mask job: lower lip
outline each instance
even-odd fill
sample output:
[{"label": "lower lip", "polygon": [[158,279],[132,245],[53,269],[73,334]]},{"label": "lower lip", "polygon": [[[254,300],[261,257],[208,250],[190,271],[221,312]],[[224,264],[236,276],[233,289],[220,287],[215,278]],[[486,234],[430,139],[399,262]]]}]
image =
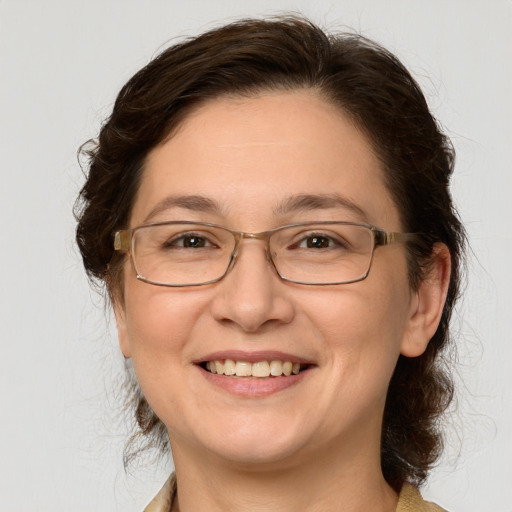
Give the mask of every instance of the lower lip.
[{"label": "lower lip", "polygon": [[226,376],[212,373],[198,366],[199,369],[208,382],[232,394],[243,397],[252,398],[259,398],[277,393],[298,384],[311,370],[311,368],[306,369],[296,375],[263,378],[253,377],[244,377]]}]

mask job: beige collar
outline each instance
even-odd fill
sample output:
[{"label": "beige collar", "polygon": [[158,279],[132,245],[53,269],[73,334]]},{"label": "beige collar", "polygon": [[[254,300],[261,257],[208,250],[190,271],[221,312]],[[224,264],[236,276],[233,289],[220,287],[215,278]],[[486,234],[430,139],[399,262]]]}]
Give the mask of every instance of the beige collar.
[{"label": "beige collar", "polygon": [[[396,512],[446,512],[445,510],[434,504],[423,500],[417,488],[411,485],[406,483],[402,488],[396,510]],[[170,512],[176,493],[177,486],[175,474],[173,472],[160,491],[144,510],[144,512]]]}]

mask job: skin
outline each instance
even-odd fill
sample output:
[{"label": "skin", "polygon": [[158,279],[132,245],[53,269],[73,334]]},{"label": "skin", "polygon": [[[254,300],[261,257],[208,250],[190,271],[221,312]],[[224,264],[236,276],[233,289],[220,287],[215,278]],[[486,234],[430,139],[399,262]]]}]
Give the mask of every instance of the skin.
[{"label": "skin", "polygon": [[[124,295],[115,308],[121,349],[126,357],[131,357],[139,383],[149,403],[168,429],[179,485],[179,507],[182,512],[227,510],[334,511],[343,503],[345,511],[395,511],[397,496],[384,480],[380,467],[380,432],[387,387],[400,353],[413,358],[423,353],[438,324],[446,292],[450,262],[446,247],[437,246],[431,273],[415,292],[409,288],[404,244],[377,248],[367,280],[342,286],[305,286],[282,282],[266,259],[264,242],[245,239],[235,266],[223,280],[213,285],[173,289],[150,285],[137,280],[129,258],[124,267]],[[242,231],[259,232],[292,222],[341,220],[370,223],[389,231],[402,231],[398,210],[384,184],[381,166],[368,141],[343,113],[311,91],[262,94],[251,98],[219,98],[204,104],[188,117],[174,135],[149,153],[129,225],[169,220],[193,220],[211,222]],[[245,353],[280,351],[312,362],[312,366],[295,385],[265,396],[240,396],[212,384],[195,362],[216,351],[241,351]],[[276,207],[295,194],[337,194],[357,205],[362,212],[340,205],[276,213]],[[209,197],[219,205],[215,212],[182,207],[158,208],[166,197],[193,195]]]}]

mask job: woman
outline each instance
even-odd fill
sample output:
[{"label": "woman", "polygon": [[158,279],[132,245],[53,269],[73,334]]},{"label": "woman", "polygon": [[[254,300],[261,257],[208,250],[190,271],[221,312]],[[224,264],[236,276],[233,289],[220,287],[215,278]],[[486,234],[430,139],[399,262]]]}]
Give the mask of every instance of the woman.
[{"label": "woman", "polygon": [[441,452],[439,419],[452,398],[452,382],[443,369],[442,352],[449,340],[448,323],[459,286],[459,268],[464,236],[447,188],[454,161],[452,147],[435,122],[415,81],[392,54],[364,38],[352,35],[328,36],[304,19],[283,18],[270,21],[248,20],[231,24],[167,49],[134,76],[121,90],[111,116],[91,149],[88,179],[81,193],[77,239],[88,275],[105,282],[114,308],[121,350],[132,362],[139,387],[136,417],[142,433],[170,444],[176,471],[146,511],[248,510],[371,511],[441,510],[423,501],[417,490]]}]

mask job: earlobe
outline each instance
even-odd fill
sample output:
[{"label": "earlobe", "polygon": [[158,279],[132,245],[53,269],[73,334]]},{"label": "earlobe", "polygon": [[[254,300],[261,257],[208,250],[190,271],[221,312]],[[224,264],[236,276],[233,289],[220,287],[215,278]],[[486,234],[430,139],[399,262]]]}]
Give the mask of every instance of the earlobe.
[{"label": "earlobe", "polygon": [[127,330],[126,319],[126,314],[125,310],[124,305],[120,304],[114,304],[114,311],[118,336],[118,340],[121,351],[126,358],[131,358],[131,353]]},{"label": "earlobe", "polygon": [[401,348],[401,354],[407,357],[416,357],[421,355],[426,349],[430,340],[434,335],[441,319],[448,290],[451,272],[451,260],[450,253],[446,245],[442,243],[436,243],[433,249],[431,263],[424,278],[420,284],[411,301],[411,310],[407,328]]}]

